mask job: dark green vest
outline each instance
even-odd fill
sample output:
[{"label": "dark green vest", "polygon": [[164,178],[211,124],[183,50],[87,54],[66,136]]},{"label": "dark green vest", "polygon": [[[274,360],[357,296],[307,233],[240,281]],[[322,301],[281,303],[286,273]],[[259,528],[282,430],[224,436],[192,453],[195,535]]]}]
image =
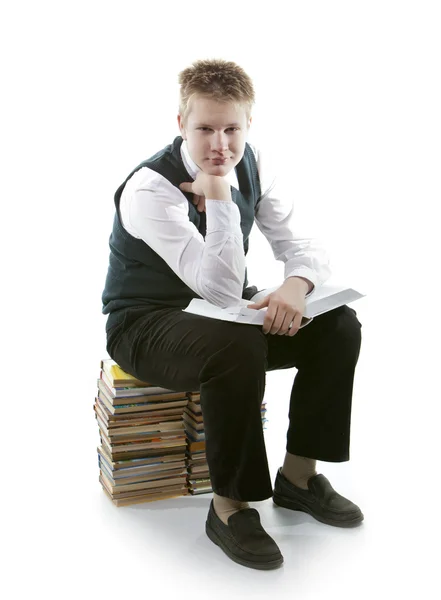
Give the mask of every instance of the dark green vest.
[{"label": "dark green vest", "polygon": [[[112,232],[109,239],[110,251],[108,272],[102,297],[102,314],[108,314],[130,306],[175,307],[186,308],[192,299],[200,297],[182,281],[160,256],[145,242],[130,235],[123,227],[119,212],[120,198],[125,185],[132,175],[143,167],[147,167],[162,175],[178,188],[179,184],[191,180],[182,160],[180,150],[183,139],[179,135],[172,143],[136,167],[117,190],[114,199],[116,209]],[[236,171],[240,192],[231,186],[232,199],[240,209],[244,254],[248,253],[249,237],[254,221],[254,216],[261,194],[261,190],[256,161],[252,150],[247,142],[242,159],[236,167]],[[188,201],[188,213],[189,219],[205,239],[206,229],[206,212],[199,213],[192,202],[193,194],[184,193]],[[245,272],[242,297],[248,299],[258,290],[255,286],[248,287],[247,272]]]}]

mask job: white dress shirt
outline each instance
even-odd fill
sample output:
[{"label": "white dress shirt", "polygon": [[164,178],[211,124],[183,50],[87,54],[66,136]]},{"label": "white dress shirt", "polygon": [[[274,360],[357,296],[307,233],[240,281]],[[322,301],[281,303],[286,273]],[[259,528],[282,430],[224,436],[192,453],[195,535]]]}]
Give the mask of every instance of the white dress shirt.
[{"label": "white dress shirt", "polygon": [[[164,177],[151,169],[143,167],[132,176],[126,184],[120,200],[120,212],[123,225],[128,233],[149,245],[170,267],[184,283],[202,298],[217,306],[224,307],[238,304],[242,296],[246,259],[244,252],[239,207],[233,202],[206,198],[206,233],[205,240],[188,216],[188,201],[182,192]],[[307,295],[329,278],[331,274],[327,252],[313,239],[300,237],[292,229],[293,205],[282,201],[278,193],[274,173],[266,167],[260,150],[250,144],[256,158],[261,186],[262,197],[255,214],[255,223],[269,242],[276,260],[284,261],[284,277],[298,276],[308,279],[314,286]],[[200,170],[189,155],[185,139],[181,146],[181,156],[191,182]],[[231,185],[239,189],[236,172],[234,168],[223,178]]]}]

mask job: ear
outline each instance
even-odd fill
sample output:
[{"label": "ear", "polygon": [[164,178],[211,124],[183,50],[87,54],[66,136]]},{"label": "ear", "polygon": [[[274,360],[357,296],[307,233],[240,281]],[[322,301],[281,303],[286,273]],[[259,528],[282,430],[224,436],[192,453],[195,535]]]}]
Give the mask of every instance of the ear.
[{"label": "ear", "polygon": [[186,138],[185,129],[182,122],[182,119],[180,114],[177,115],[178,126],[180,130],[182,136],[185,141]]}]

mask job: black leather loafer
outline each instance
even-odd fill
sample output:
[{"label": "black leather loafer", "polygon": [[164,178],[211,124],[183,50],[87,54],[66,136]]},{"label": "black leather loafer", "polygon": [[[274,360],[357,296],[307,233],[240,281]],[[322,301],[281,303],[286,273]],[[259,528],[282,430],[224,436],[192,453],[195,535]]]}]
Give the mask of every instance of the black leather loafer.
[{"label": "black leather loafer", "polygon": [[335,491],[326,477],[321,474],[310,477],[307,483],[309,489],[305,490],[296,486],[286,479],[279,468],[275,481],[273,501],[276,505],[289,509],[308,513],[320,522],[339,527],[351,527],[359,524],[364,518],[360,508],[352,502]]},{"label": "black leather loafer", "polygon": [[265,531],[261,526],[259,513],[256,509],[250,508],[241,510],[228,517],[228,525],[224,524],[217,515],[212,500],[206,523],[206,532],[209,538],[225,552],[230,559],[242,565],[256,569],[267,570],[279,567],[283,562],[283,557],[276,543]]}]

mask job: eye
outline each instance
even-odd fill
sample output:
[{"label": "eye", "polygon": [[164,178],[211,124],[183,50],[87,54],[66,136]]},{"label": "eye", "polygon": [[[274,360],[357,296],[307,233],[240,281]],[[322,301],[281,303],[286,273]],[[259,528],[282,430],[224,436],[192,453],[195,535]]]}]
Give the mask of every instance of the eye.
[{"label": "eye", "polygon": [[[205,127],[201,127],[197,129],[204,130],[212,130],[209,128]],[[240,129],[238,128],[230,127],[232,128],[228,128],[227,131],[229,130],[233,130],[237,131]]]}]

